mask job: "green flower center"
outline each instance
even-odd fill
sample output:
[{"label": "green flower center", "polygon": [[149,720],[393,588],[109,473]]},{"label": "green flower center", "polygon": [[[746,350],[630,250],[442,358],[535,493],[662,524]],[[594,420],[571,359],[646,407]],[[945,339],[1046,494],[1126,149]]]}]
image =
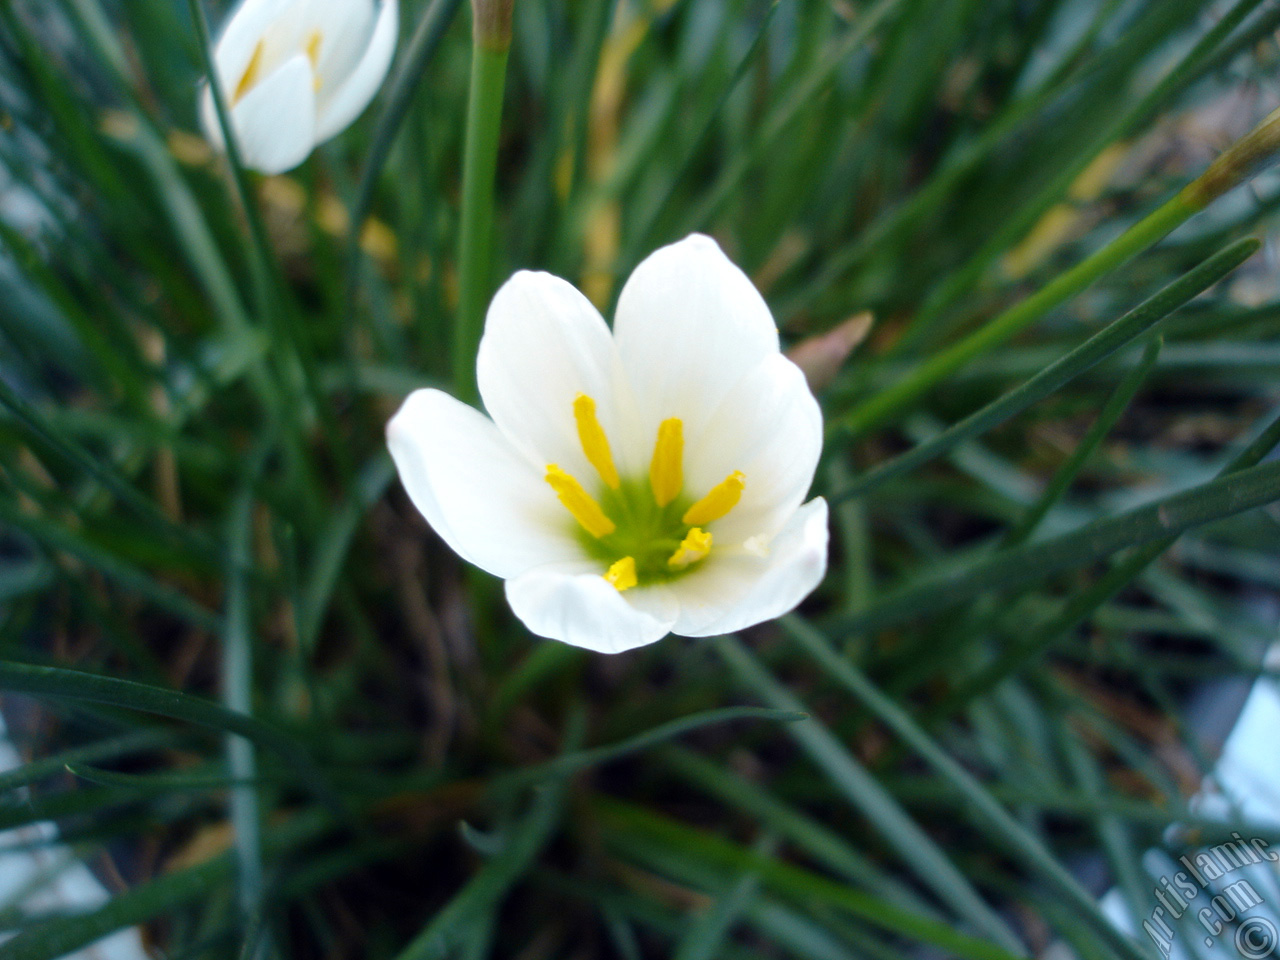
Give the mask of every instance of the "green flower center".
[{"label": "green flower center", "polygon": [[573,402],[578,434],[585,456],[599,475],[602,485],[598,498],[591,495],[577,479],[553,463],[547,465],[546,479],[577,524],[578,534],[588,555],[602,563],[604,577],[620,591],[642,584],[670,581],[686,573],[711,553],[713,536],[704,527],[727,514],[739,501],[746,478],[736,470],[696,502],[683,493],[683,424],[679,418],[670,418],[660,423],[648,479],[622,478],[616,470],[608,440],[597,418],[593,399],[582,393]]}]

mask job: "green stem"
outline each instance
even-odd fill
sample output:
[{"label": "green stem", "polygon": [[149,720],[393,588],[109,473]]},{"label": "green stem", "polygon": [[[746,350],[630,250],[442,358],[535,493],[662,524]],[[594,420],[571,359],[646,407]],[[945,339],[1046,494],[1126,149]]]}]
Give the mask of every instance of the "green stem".
[{"label": "green stem", "polygon": [[453,340],[453,380],[457,396],[471,402],[476,399],[475,359],[483,326],[484,312],[490,293],[491,253],[493,225],[494,187],[505,75],[509,44],[477,36],[474,41],[463,174],[462,216],[458,260],[459,302]]},{"label": "green stem", "polygon": [[[286,292],[245,168],[216,65],[208,23],[199,0],[187,0],[201,59],[221,132],[233,190],[244,215],[250,239],[250,269],[259,321],[265,325],[281,357],[276,380],[264,370],[254,376],[276,422],[288,426],[284,436],[290,470],[311,514],[320,510],[314,492],[319,486],[306,453],[305,404],[298,401],[309,398],[329,437],[341,437],[338,426],[318,385],[313,358],[296,316],[296,305]],[[345,447],[340,443],[329,445],[344,474],[350,474]],[[303,383],[294,383],[294,360]]]},{"label": "green stem", "polygon": [[[250,475],[232,509],[228,524],[227,594],[222,657],[222,701],[227,710],[248,716],[253,715],[251,614],[247,578],[253,510],[252,481],[258,478],[266,449],[256,457]],[[230,778],[239,784],[230,791],[229,804],[236,854],[239,901],[245,922],[249,922],[260,911],[263,892],[263,875],[260,825],[261,821],[256,782],[256,757],[252,741],[236,733],[228,733],[225,738]]]},{"label": "green stem", "polygon": [[[346,241],[347,274],[344,295],[343,317],[355,317],[363,257],[360,241],[363,228],[370,215],[379,178],[422,79],[446,31],[453,21],[461,0],[433,0],[422,15],[393,76],[387,85],[384,108],[378,118],[353,203]],[[348,327],[347,363],[348,387],[353,398],[359,397],[358,356],[354,345],[356,328]]]}]

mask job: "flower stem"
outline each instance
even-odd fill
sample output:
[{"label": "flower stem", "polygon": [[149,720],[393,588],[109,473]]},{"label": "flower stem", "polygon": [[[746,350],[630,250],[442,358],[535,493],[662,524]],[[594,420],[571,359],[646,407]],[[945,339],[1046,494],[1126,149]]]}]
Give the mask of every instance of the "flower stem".
[{"label": "flower stem", "polygon": [[510,43],[510,4],[473,0],[473,53],[464,157],[461,223],[458,260],[459,300],[452,355],[454,387],[460,399],[471,401],[476,399],[475,360],[482,329],[485,306],[490,294],[491,260],[495,177],[506,65]]},{"label": "flower stem", "polygon": [[1076,294],[1159,241],[1223,193],[1253,176],[1280,152],[1280,109],[1230,148],[1201,175],[1164,204],[1100,250],[1063,273],[1035,293],[1004,311],[983,327],[924,362],[908,376],[858,406],[830,426],[858,435],[887,421],[916,401],[922,394],[974,358],[1010,339]]}]

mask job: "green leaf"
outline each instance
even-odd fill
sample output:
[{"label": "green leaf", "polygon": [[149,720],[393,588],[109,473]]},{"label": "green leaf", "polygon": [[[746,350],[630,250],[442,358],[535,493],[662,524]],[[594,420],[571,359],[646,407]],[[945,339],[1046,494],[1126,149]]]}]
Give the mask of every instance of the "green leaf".
[{"label": "green leaf", "polygon": [[289,737],[274,728],[243,714],[231,711],[206,700],[179,692],[136,682],[61,668],[0,661],[0,690],[45,697],[57,700],[79,700],[110,705],[162,716],[225,733],[238,734],[275,753],[295,770],[304,781],[326,799],[332,798],[324,779],[307,754]]},{"label": "green leaf", "polygon": [[[0,960],[54,960],[100,939],[117,930],[143,923],[160,916],[171,916],[182,907],[208,896],[230,878],[232,867],[230,854],[223,854],[196,866],[165,874],[114,898],[97,910],[75,916],[48,920],[23,931],[11,940],[0,944]],[[297,817],[275,830],[272,840],[274,849],[286,849],[309,841],[328,828],[328,821],[323,816],[309,815]]]},{"label": "green leaf", "polygon": [[873,489],[947,453],[968,439],[978,436],[1050,395],[1124,346],[1219,281],[1255,253],[1260,245],[1256,240],[1244,239],[1226,248],[1090,337],[1083,343],[1047,366],[1029,380],[954,424],[938,435],[906,452],[869,470],[850,485],[832,495],[830,501],[835,504],[850,497],[864,495]]},{"label": "green leaf", "polygon": [[1124,548],[1141,546],[1176,535],[1188,529],[1259,507],[1280,499],[1280,463],[1267,463],[1201,484],[1193,488],[1113,517],[1097,520],[1067,534],[1006,551],[975,561],[967,567],[923,577],[895,590],[862,611],[836,619],[831,632],[850,633],[877,629],[946,609],[986,590],[1015,588],[1042,580],[1054,574],[1103,559]]},{"label": "green leaf", "polygon": [[791,723],[807,719],[807,714],[795,710],[745,707],[729,707],[709,710],[667,722],[615,744],[564,754],[546,763],[500,775],[492,781],[491,790],[504,792],[548,779],[563,777],[588,767],[602,764],[643,751],[653,746],[708,726],[739,720],[760,720]]},{"label": "green leaf", "polygon": [[[921,883],[947,904],[973,928],[1008,950],[1022,950],[1021,944],[997,913],[987,904],[953,861],[857,760],[825,725],[812,718],[789,725],[788,732],[828,777],[834,789],[867,818]],[[803,702],[774,679],[734,637],[723,637],[713,642],[724,661],[750,689],[779,709],[803,711]]]},{"label": "green leaf", "polygon": [[923,943],[932,944],[963,960],[1006,960],[1023,955],[958,932],[949,925],[902,910],[878,898],[812,872],[760,854],[637,805],[602,797],[593,801],[592,808],[604,829],[620,838],[627,838],[638,852],[648,848],[682,851],[684,855],[739,873],[757,873],[768,888],[806,903],[828,903],[878,928],[898,933]]},{"label": "green leaf", "polygon": [[1076,914],[1089,919],[1098,937],[1106,942],[1121,956],[1134,960],[1148,960],[1130,939],[1118,932],[1090,894],[1082,888],[1042,843],[1021,824],[971,775],[930,738],[905,711],[877,689],[853,664],[836,653],[817,630],[793,614],[782,619],[782,626],[819,664],[824,670],[878,719],[889,727],[931,766],[964,800],[959,810],[987,833],[991,841],[1001,846],[1054,890],[1056,895],[1073,906]]}]

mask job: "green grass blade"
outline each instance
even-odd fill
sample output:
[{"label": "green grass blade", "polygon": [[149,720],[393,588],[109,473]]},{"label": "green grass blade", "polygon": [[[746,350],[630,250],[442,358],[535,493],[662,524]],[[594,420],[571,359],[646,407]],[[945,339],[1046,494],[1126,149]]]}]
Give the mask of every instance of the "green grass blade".
[{"label": "green grass blade", "polygon": [[128,589],[150,600],[160,607],[196,626],[213,631],[219,628],[220,620],[215,614],[180,591],[154,578],[103,547],[91,542],[65,526],[48,519],[32,517],[4,499],[0,499],[0,523],[21,531],[46,547],[78,558]]},{"label": "green grass blade", "polygon": [[150,499],[142,494],[116,470],[88,452],[78,441],[61,430],[57,424],[46,419],[0,377],[0,402],[41,442],[62,458],[101,483],[122,503],[155,529],[206,556],[216,556],[222,551],[206,537],[187,527],[179,527]]},{"label": "green grass blade", "polygon": [[[22,932],[11,940],[0,944],[0,960],[54,960],[100,939],[118,930],[172,914],[186,905],[213,894],[229,877],[232,869],[230,855],[221,855],[196,866],[163,875],[114,898],[101,908],[86,914],[49,920]],[[277,849],[293,847],[312,839],[329,827],[324,818],[312,815],[298,818],[277,829],[273,838],[273,846]]]},{"label": "green grass blade", "polygon": [[1051,852],[1004,808],[981,784],[942,749],[910,717],[904,710],[882,693],[851,663],[837,654],[818,631],[793,614],[780,621],[785,631],[816,660],[822,668],[869,711],[892,730],[931,766],[963,799],[962,812],[999,844],[1051,887],[1059,898],[1072,905],[1075,914],[1089,919],[1097,935],[1121,956],[1134,960],[1147,960],[1145,954],[1115,928],[1101,911],[1097,903],[1061,865]]},{"label": "green grass blade", "polygon": [[0,690],[62,700],[83,701],[109,705],[161,716],[224,733],[238,734],[273,752],[293,767],[303,780],[324,795],[329,795],[325,782],[309,757],[292,739],[275,728],[253,718],[227,709],[209,701],[177,691],[121,679],[61,668],[0,661]]},{"label": "green grass blade", "polygon": [[1159,337],[1151,341],[1145,349],[1139,364],[1129,370],[1104,405],[1097,418],[1065,462],[1055,473],[1037,500],[1005,537],[1005,546],[1014,546],[1026,541],[1044,517],[1063,495],[1092,455],[1108,435],[1120,417],[1128,407],[1157,362],[1163,344]]},{"label": "green grass blade", "polygon": [[748,147],[736,154],[721,173],[700,205],[688,216],[678,234],[708,228],[751,170],[764,161],[797,117],[817,100],[847,58],[867,41],[884,22],[902,4],[903,0],[878,0],[872,6],[859,12],[853,26],[829,54],[821,60],[807,76],[795,84],[786,97],[763,121]]},{"label": "green grass blade", "polygon": [[356,486],[347,502],[335,512],[318,539],[309,577],[303,591],[297,616],[298,622],[299,645],[304,652],[313,649],[352,542],[369,510],[385,493],[395,476],[394,467],[388,455],[382,452],[359,473]]},{"label": "green grass blade", "polygon": [[[717,960],[734,926],[751,907],[758,896],[761,886],[761,879],[758,872],[751,871],[739,876],[730,887],[722,892],[707,909],[696,915],[693,922],[672,953],[672,960]],[[775,856],[777,844],[773,837],[766,835],[753,846],[753,852],[762,857]]]},{"label": "green grass blade", "polygon": [[[222,636],[222,702],[229,712],[248,717],[253,715],[253,633],[248,572],[251,568],[250,545],[253,505],[253,485],[260,474],[263,457],[254,457],[241,491],[233,502],[227,522],[228,559],[226,571],[227,597]],[[262,911],[263,881],[259,795],[255,784],[257,764],[253,742],[233,732],[226,737],[227,763],[231,778],[239,782],[232,788],[229,800],[230,818],[234,833],[239,904],[246,922]]]},{"label": "green grass blade", "polygon": [[[961,443],[981,434],[1048,396],[1122,347],[1229,274],[1258,250],[1261,243],[1252,239],[1244,239],[1226,248],[1101,330],[1018,387],[954,424],[936,437],[889,461],[874,468],[831,497],[833,503],[864,493],[946,453]],[[844,427],[844,420],[836,421],[837,430]]]},{"label": "green grass blade", "polygon": [[599,796],[591,805],[602,826],[622,839],[626,838],[637,853],[658,849],[682,851],[685,856],[740,873],[757,873],[768,888],[807,903],[827,903],[880,929],[894,932],[948,951],[946,955],[967,960],[1007,960],[1024,955],[956,931],[952,926],[899,909],[876,897],[775,858],[767,857],[638,805]]},{"label": "green grass blade", "polygon": [[0,774],[0,795],[59,774],[68,766],[102,761],[173,745],[178,739],[172,732],[156,730],[140,730],[105,739],[93,744],[65,751],[24,765]]},{"label": "green grass blade", "polygon": [[[442,960],[450,954],[460,934],[470,924],[478,921],[496,908],[509,888],[527,873],[559,824],[563,813],[565,782],[562,777],[538,788],[529,810],[521,820],[506,830],[502,847],[458,893],[397,956],[397,960]],[[572,719],[567,739],[572,744],[581,737],[581,715]]]},{"label": "green grass blade", "polygon": [[909,911],[936,918],[937,911],[910,887],[883,871],[836,831],[789,805],[766,788],[710,761],[691,751],[674,746],[662,749],[659,760],[686,780],[733,808],[744,811],[828,869],[847,878],[852,883],[874,890],[888,901]]},{"label": "green grass blade", "polygon": [[1266,463],[1219,478],[1113,517],[1097,520],[1062,536],[1001,552],[960,569],[927,576],[894,591],[861,612],[836,619],[836,630],[850,633],[869,630],[920,617],[954,605],[987,590],[1015,588],[1043,580],[1053,574],[1105,558],[1127,547],[1142,546],[1171,537],[1192,528],[1280,500],[1280,463]]},{"label": "green grass blade", "polygon": [[504,792],[548,779],[566,776],[588,767],[602,764],[643,751],[653,746],[708,726],[742,720],[760,720],[787,723],[798,722],[807,719],[807,714],[795,710],[746,707],[730,707],[709,710],[663,723],[641,733],[614,744],[565,754],[543,764],[501,775],[492,782],[491,790]]},{"label": "green grass blade", "polygon": [[387,85],[384,106],[376,122],[371,142],[366,154],[348,225],[347,248],[348,275],[344,317],[354,317],[360,270],[360,238],[363,227],[371,212],[378,181],[420,83],[444,35],[461,5],[461,0],[433,0],[423,12],[392,76]]},{"label": "green grass blade", "polygon": [[[1010,649],[983,671],[966,681],[948,697],[941,709],[944,713],[991,689],[1047,649],[1054,641],[1081,623],[1134,579],[1172,545],[1177,534],[1161,537],[1138,548],[1115,564],[1091,586],[1071,597],[1061,613]],[[1257,465],[1280,441],[1280,417],[1278,417],[1224,468],[1219,477],[1225,478],[1240,470]]]},{"label": "green grass blade", "polygon": [[[813,718],[789,725],[788,732],[828,776],[835,788],[876,827],[885,842],[894,848],[904,864],[911,869],[920,884],[927,887],[976,930],[1011,951],[1023,949],[1017,939],[946,854],[822,723]],[[803,712],[804,706],[796,696],[776,681],[735,638],[725,637],[715,641],[716,652],[751,690],[778,709]]]}]

